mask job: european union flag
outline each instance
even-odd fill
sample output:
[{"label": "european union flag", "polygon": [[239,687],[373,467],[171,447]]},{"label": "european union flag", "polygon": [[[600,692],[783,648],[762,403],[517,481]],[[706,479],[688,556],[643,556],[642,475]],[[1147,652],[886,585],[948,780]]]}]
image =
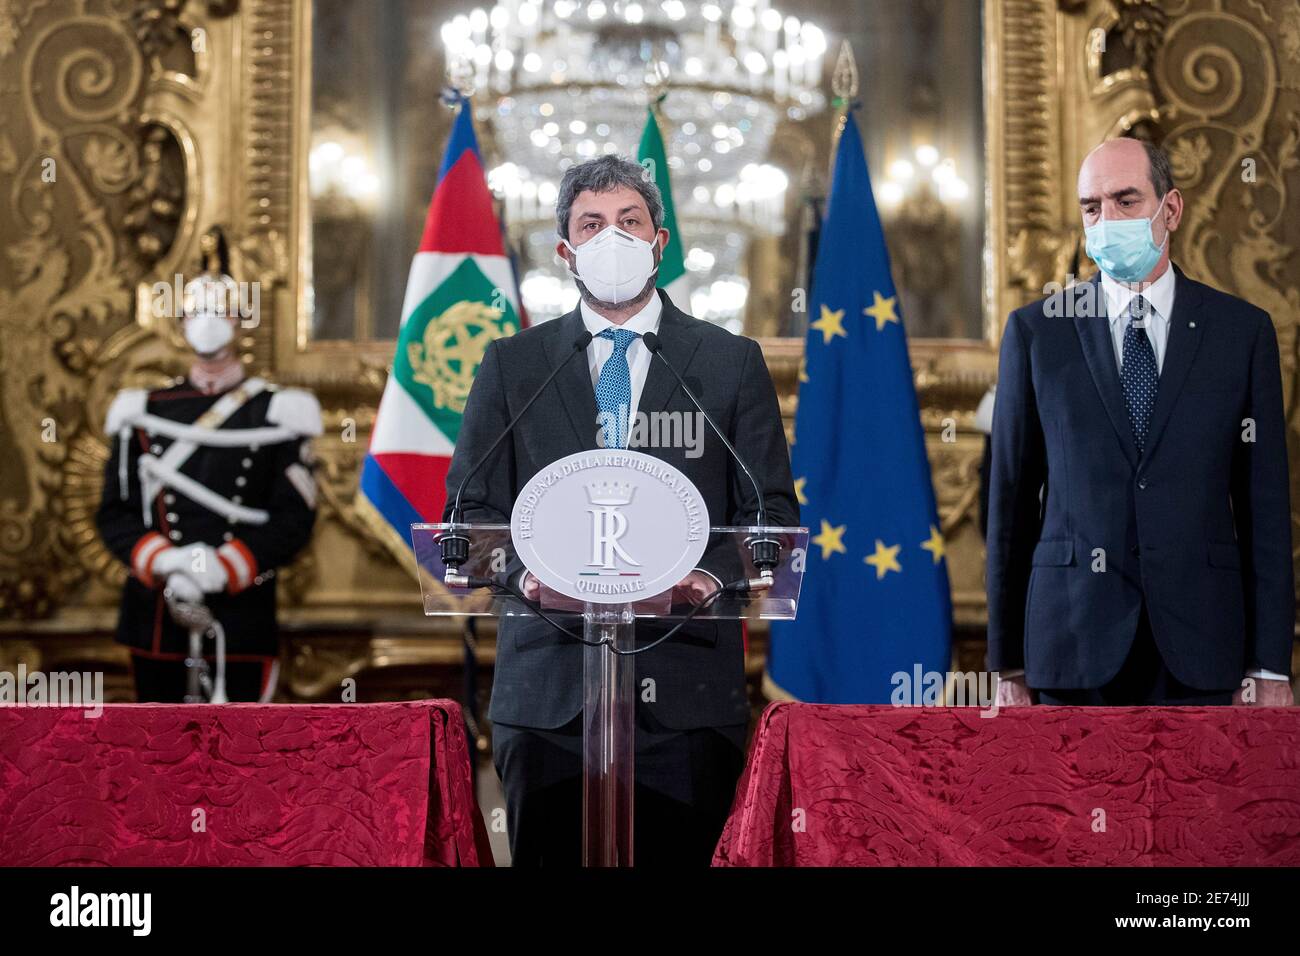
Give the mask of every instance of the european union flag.
[{"label": "european union flag", "polygon": [[830,703],[888,703],[895,689],[894,674],[904,673],[911,688],[917,671],[946,673],[950,658],[951,602],[946,562],[908,350],[887,253],[857,125],[850,112],[838,145],[829,203],[814,268],[805,359],[796,417],[793,469],[804,522],[812,532],[797,621],[773,623],[768,676],[777,689],[803,701]]}]

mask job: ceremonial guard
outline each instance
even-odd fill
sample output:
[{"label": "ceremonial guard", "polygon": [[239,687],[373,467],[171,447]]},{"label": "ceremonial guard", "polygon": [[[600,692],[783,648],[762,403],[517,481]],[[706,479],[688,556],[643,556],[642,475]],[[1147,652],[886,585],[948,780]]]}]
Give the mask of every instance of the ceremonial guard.
[{"label": "ceremonial guard", "polygon": [[310,440],[322,431],[319,405],[312,394],[245,375],[234,344],[245,300],[227,271],[224,241],[216,230],[204,237],[205,273],[185,286],[183,332],[196,357],[187,375],[160,390],[123,389],[109,406],[105,428],[112,447],[96,522],[107,548],[128,566],[116,639],[131,649],[137,697],[139,701],[268,701],[274,692],[278,660],[275,574],[308,543],[314,522],[316,490]]}]

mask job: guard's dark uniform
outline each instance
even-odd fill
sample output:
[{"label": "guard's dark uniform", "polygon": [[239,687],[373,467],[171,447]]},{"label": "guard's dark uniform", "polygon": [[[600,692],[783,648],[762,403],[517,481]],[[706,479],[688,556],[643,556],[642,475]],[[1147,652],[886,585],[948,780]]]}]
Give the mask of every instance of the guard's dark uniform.
[{"label": "guard's dark uniform", "polygon": [[[184,663],[189,642],[188,631],[173,621],[163,596],[164,581],[154,577],[152,563],[167,547],[206,544],[212,546],[228,580],[226,592],[205,595],[204,601],[226,630],[227,690],[230,700],[257,700],[266,686],[279,650],[276,616],[275,569],[288,563],[309,541],[315,517],[315,489],[309,440],[321,431],[319,408],[311,393],[269,385],[249,378],[224,391],[206,395],[184,378],[172,387],[156,391],[128,390],[120,393],[109,412],[107,427],[112,448],[96,523],[107,546],[130,569],[121,604],[117,640],[132,649],[138,700],[182,701],[186,685]],[[261,435],[281,438],[269,444],[240,444],[228,448],[203,442],[201,432],[178,437],[161,434],[150,416],[188,425],[197,423],[217,430],[262,429]],[[142,456],[161,466],[149,480],[152,502],[145,520],[140,462]],[[188,479],[225,500],[204,503],[177,487]],[[188,455],[167,454],[175,442],[190,440],[195,446]],[[217,424],[212,422],[233,404],[238,406]],[[168,467],[182,477],[168,481]]]}]

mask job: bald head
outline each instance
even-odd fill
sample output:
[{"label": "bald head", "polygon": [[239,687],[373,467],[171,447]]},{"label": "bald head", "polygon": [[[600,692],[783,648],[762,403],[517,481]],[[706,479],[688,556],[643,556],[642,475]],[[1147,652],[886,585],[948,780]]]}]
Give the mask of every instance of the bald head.
[{"label": "bald head", "polygon": [[[1165,233],[1178,229],[1183,209],[1182,196],[1174,186],[1167,156],[1161,148],[1127,137],[1109,140],[1094,148],[1084,159],[1078,175],[1078,197],[1083,226],[1087,228],[1102,220],[1137,219],[1155,218],[1152,227],[1154,242],[1164,244]],[[1159,275],[1167,267],[1168,245],[1153,275]]]},{"label": "bald head", "polygon": [[1123,137],[1105,141],[1093,149],[1085,158],[1080,170],[1080,177],[1099,170],[1112,173],[1121,171],[1135,175],[1140,167],[1145,173],[1157,199],[1164,196],[1173,186],[1172,172],[1168,154],[1161,148],[1148,142],[1127,137]]},{"label": "bald head", "polygon": [[1153,215],[1161,199],[1173,189],[1168,157],[1160,148],[1132,138],[1118,138],[1106,141],[1089,152],[1081,165],[1078,177],[1078,196],[1086,227],[1100,218],[1144,218]]}]

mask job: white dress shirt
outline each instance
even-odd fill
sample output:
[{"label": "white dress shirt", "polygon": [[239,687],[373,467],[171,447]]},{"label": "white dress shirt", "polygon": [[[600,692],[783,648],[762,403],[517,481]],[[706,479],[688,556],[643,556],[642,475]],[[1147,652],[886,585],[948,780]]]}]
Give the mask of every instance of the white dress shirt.
[{"label": "white dress shirt", "polygon": [[[1153,349],[1158,372],[1163,371],[1163,361],[1167,345],[1175,292],[1174,272],[1171,266],[1154,282],[1141,292],[1149,307],[1146,325],[1146,331]],[[1129,321],[1128,310],[1132,298],[1139,293],[1102,273],[1102,282],[1115,352],[1117,368],[1122,368],[1123,356],[1123,343]]]},{"label": "white dress shirt", "polygon": [[[662,311],[662,302],[656,290],[641,309],[620,326],[595,312],[585,301],[580,301],[580,313],[585,327],[594,336],[586,351],[593,388],[597,385],[602,367],[613,352],[614,343],[611,339],[596,337],[605,329],[625,329],[641,336],[648,332],[658,332]],[[631,401],[628,426],[630,430],[648,374],[652,355],[642,339],[638,338],[629,345],[626,353],[630,373]]]},{"label": "white dress shirt", "polygon": [[[1153,349],[1158,373],[1163,371],[1163,361],[1167,348],[1175,291],[1174,269],[1170,266],[1160,277],[1141,292],[1149,306],[1145,329]],[[1130,302],[1138,292],[1102,273],[1101,282],[1106,301],[1110,330],[1115,353],[1117,370],[1123,368],[1123,343],[1129,319],[1128,310]],[[1257,679],[1288,680],[1289,676],[1266,670],[1249,670],[1245,676]],[[1002,676],[1008,678],[1020,677],[1025,672],[1020,668],[1002,671]]]}]

